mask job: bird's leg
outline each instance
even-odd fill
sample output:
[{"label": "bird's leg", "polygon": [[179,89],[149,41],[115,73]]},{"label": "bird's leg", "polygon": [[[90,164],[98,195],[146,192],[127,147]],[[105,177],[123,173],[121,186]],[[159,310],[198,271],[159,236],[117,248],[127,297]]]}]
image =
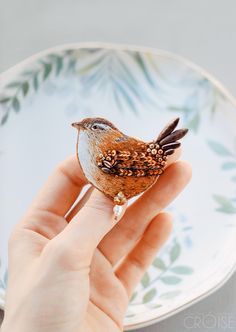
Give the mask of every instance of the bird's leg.
[{"label": "bird's leg", "polygon": [[114,203],[117,205],[115,205],[113,210],[114,212],[114,219],[117,220],[118,220],[121,215],[122,215],[124,206],[127,202],[127,200],[124,194],[122,193],[124,192],[119,192],[114,198]]},{"label": "bird's leg", "polygon": [[114,203],[117,203],[115,204],[120,206],[123,205],[127,202],[127,200],[124,194],[122,193],[124,192],[119,192],[114,198]]}]

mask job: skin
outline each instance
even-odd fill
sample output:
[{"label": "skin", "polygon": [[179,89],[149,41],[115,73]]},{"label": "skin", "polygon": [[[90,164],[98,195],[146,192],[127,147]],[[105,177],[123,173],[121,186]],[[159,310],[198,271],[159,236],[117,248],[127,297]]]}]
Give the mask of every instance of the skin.
[{"label": "skin", "polygon": [[128,207],[123,217],[117,222],[113,219],[113,202],[96,189],[90,189],[80,201],[71,209],[86,182],[75,157],[71,157],[58,166],[54,173],[50,177],[25,215],[12,232],[9,243],[9,277],[6,298],[5,316],[1,332],[105,332],[123,331],[123,320],[131,294],[156,255],[159,249],[165,242],[171,232],[172,224],[172,216],[163,211],[185,187],[191,176],[191,168],[187,163],[182,161],[174,162],[150,189],[143,194],[135,203]]}]

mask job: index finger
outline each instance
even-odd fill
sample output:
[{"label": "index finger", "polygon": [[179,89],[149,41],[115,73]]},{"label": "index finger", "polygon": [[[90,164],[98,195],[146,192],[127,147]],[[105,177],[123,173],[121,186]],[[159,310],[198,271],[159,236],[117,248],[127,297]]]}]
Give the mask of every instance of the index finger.
[{"label": "index finger", "polygon": [[81,191],[83,187],[87,183],[85,178],[80,167],[76,156],[71,156],[61,163],[57,167],[53,173],[48,179],[32,203],[30,208],[30,212],[42,211],[46,211],[54,214],[58,216],[65,216],[65,215],[71,207],[77,198]]}]

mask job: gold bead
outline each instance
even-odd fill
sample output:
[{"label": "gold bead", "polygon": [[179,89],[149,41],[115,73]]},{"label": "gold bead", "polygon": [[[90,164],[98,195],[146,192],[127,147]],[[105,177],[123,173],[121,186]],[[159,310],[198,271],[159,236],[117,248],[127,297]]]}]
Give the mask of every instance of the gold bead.
[{"label": "gold bead", "polygon": [[125,204],[126,200],[126,198],[123,194],[123,192],[122,194],[121,192],[122,196],[119,196],[120,192],[119,194],[114,197],[114,201],[116,204],[117,205],[121,205]]},{"label": "gold bead", "polygon": [[151,152],[153,155],[157,154],[157,150],[156,149],[152,149]]},{"label": "gold bead", "polygon": [[158,154],[163,154],[163,150],[161,149],[159,149],[158,152]]}]

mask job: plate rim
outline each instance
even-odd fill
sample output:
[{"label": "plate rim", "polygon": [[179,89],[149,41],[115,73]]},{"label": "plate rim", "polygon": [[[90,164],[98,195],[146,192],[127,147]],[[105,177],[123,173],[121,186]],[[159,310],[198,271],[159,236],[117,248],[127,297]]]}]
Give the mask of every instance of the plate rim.
[{"label": "plate rim", "polygon": [[154,324],[162,321],[179,313],[184,310],[201,301],[211,295],[217,291],[229,281],[229,280],[234,274],[236,270],[236,262],[235,264],[227,274],[224,279],[223,279],[210,289],[204,293],[177,308],[178,309],[174,309],[171,311],[158,317],[159,318],[154,318],[142,323],[132,324],[124,326],[124,331],[131,331],[135,329],[139,329],[145,327],[150,326]]},{"label": "plate rim", "polygon": [[205,69],[199,65],[185,57],[176,53],[152,47],[137,45],[133,44],[111,43],[102,42],[96,41],[91,41],[89,42],[67,43],[51,47],[44,50],[36,53],[30,56],[2,72],[0,75],[0,84],[2,79],[7,79],[7,76],[11,76],[15,72],[16,72],[22,67],[34,61],[39,58],[44,56],[52,52],[56,52],[61,51],[68,49],[95,48],[101,48],[109,50],[127,51],[148,52],[157,55],[172,59],[180,62],[184,64],[188,67],[193,69],[213,83],[228,99],[232,105],[236,108],[236,99],[220,80],[210,73]]},{"label": "plate rim", "polygon": [[[2,72],[0,75],[0,85],[4,84],[3,82],[9,80],[22,68],[42,57],[53,52],[59,52],[67,49],[96,48],[100,48],[109,50],[124,51],[129,51],[146,52],[174,60],[183,64],[201,75],[207,79],[216,87],[217,87],[226,98],[229,103],[236,109],[236,99],[220,80],[203,68],[202,67],[181,55],[153,47],[130,44],[117,43],[113,43],[94,41],[90,41],[88,42],[69,43],[51,47],[36,53],[30,56]],[[139,323],[127,325],[124,325],[124,331],[129,331],[149,326],[172,316],[197,303],[221,288],[232,276],[236,270],[236,258],[234,264],[225,276],[212,287],[200,295],[178,307],[158,317]],[[0,296],[0,309],[4,310],[5,305],[4,296]]]}]

